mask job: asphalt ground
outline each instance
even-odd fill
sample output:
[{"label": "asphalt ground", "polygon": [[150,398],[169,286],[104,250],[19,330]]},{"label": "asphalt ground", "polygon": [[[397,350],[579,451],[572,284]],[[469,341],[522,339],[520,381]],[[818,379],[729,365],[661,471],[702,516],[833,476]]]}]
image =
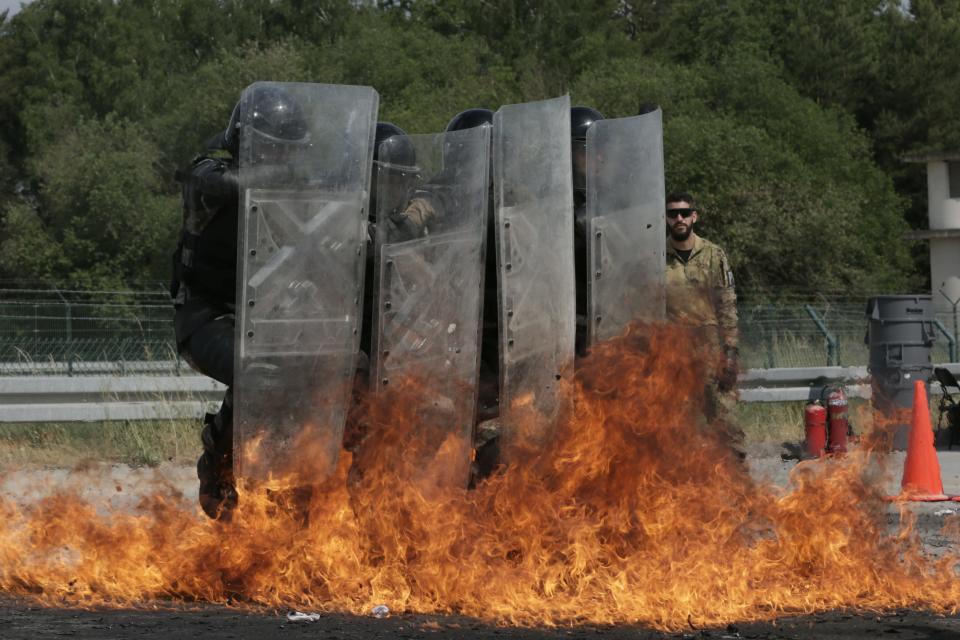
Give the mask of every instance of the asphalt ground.
[{"label": "asphalt ground", "polygon": [[608,640],[698,639],[705,638],[717,639],[800,640],[814,639],[893,638],[897,640],[942,639],[960,639],[960,618],[939,616],[913,611],[886,612],[881,614],[858,614],[839,612],[703,629],[690,629],[674,633],[662,633],[635,626],[581,626],[546,628],[517,628],[499,627],[473,619],[451,616],[395,615],[382,619],[347,615],[325,615],[312,622],[289,622],[285,612],[248,612],[217,606],[206,606],[193,609],[83,611],[68,609],[34,608],[22,602],[0,597],[0,637],[12,640],[41,638],[114,639],[136,638],[141,640],[203,637],[218,640],[245,638],[282,639],[323,638],[347,640],[402,638],[409,639],[542,640],[589,638]]},{"label": "asphalt ground", "polygon": [[[945,617],[917,611],[870,613],[837,611],[814,615],[701,629],[692,627],[676,633],[662,633],[638,626],[579,626],[548,628],[510,628],[464,617],[393,614],[385,617],[326,614],[311,622],[291,622],[286,611],[242,610],[216,605],[183,605],[159,602],[157,608],[125,610],[85,610],[39,607],[25,600],[0,594],[0,638],[11,640],[62,637],[89,638],[271,638],[465,638],[478,639],[499,638],[542,639],[555,638],[741,638],[786,639],[829,638],[833,639],[890,637],[900,640],[927,638],[960,638],[960,617]],[[103,465],[87,468],[81,493],[111,511],[132,505],[158,482],[181,491],[192,500],[197,494],[193,468],[178,466],[161,466],[157,468],[132,468],[120,465]],[[9,471],[0,476],[0,493],[27,502],[76,477],[66,470],[29,468]],[[918,514],[917,525],[928,551],[935,555],[949,544],[938,534],[945,518],[960,512],[960,502],[914,503],[909,507]],[[752,451],[749,460],[752,474],[761,481],[784,486],[796,461],[781,459],[778,451]],[[939,452],[944,490],[949,494],[960,494],[960,452]],[[891,495],[898,493],[903,454],[891,454],[882,481]],[[896,526],[896,509],[891,505],[890,526]]]}]

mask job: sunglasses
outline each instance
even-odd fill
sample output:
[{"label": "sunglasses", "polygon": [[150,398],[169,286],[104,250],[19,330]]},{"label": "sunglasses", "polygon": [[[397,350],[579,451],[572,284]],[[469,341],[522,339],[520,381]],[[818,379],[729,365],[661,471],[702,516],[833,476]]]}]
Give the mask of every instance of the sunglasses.
[{"label": "sunglasses", "polygon": [[692,216],[697,210],[690,208],[674,208],[666,210],[666,214],[667,218],[674,219],[680,216],[686,218]]}]

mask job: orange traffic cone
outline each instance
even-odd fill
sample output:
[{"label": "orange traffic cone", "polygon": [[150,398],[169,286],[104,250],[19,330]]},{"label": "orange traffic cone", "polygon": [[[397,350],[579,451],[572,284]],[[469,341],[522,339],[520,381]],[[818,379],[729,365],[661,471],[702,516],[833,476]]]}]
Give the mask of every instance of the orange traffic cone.
[{"label": "orange traffic cone", "polygon": [[934,443],[925,383],[917,380],[914,384],[914,395],[911,424],[907,452],[901,486],[902,490],[899,499],[913,501],[929,502],[950,500],[951,498],[943,493],[940,467]]}]

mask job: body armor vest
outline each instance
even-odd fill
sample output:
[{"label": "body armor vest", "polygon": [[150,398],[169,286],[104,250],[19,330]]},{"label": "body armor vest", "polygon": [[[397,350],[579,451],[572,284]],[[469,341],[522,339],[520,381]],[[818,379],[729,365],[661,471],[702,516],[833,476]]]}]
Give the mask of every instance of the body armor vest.
[{"label": "body armor vest", "polygon": [[182,342],[200,326],[213,318],[232,312],[236,293],[236,268],[238,205],[239,198],[236,165],[230,160],[199,156],[186,171],[178,172],[177,179],[182,183],[182,226],[178,245],[173,257],[173,271],[170,292],[177,310],[175,325],[178,344]]}]

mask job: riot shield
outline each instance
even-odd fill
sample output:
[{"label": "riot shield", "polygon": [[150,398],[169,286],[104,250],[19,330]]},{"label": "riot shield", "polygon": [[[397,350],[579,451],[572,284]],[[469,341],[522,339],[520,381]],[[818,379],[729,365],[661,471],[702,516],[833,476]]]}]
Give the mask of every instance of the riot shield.
[{"label": "riot shield", "polygon": [[562,377],[572,373],[575,332],[575,290],[569,100],[568,96],[545,101],[504,106],[495,114],[493,152],[497,255],[499,280],[501,379],[500,412],[502,455],[509,462],[512,444],[544,442],[569,399],[563,391]]},{"label": "riot shield", "polygon": [[587,194],[586,215],[588,342],[592,344],[620,335],[632,321],[659,321],[665,317],[665,192],[662,135],[662,112],[658,109],[651,113],[628,118],[596,121],[587,131]]},{"label": "riot shield", "polygon": [[[426,476],[467,487],[479,370],[479,346],[487,215],[490,128],[485,126],[446,134],[405,136],[410,144],[383,143],[375,168],[377,196],[375,291],[376,297],[371,364],[373,390],[379,394],[393,392],[402,394],[406,410],[416,414],[416,428],[411,445]],[[410,166],[410,151],[403,152],[404,158],[391,158],[391,152],[413,146],[417,165]]]},{"label": "riot shield", "polygon": [[[239,172],[241,195],[238,252],[237,333],[235,376],[234,460],[237,474],[257,481],[266,479],[272,472],[296,471],[306,482],[333,471],[340,448],[358,351],[365,244],[365,208],[369,186],[371,153],[378,102],[377,93],[369,87],[292,83],[256,83],[245,90],[241,98]],[[284,96],[285,113],[267,112],[260,103],[271,92]],[[288,118],[292,107],[294,123],[269,118]]]}]

